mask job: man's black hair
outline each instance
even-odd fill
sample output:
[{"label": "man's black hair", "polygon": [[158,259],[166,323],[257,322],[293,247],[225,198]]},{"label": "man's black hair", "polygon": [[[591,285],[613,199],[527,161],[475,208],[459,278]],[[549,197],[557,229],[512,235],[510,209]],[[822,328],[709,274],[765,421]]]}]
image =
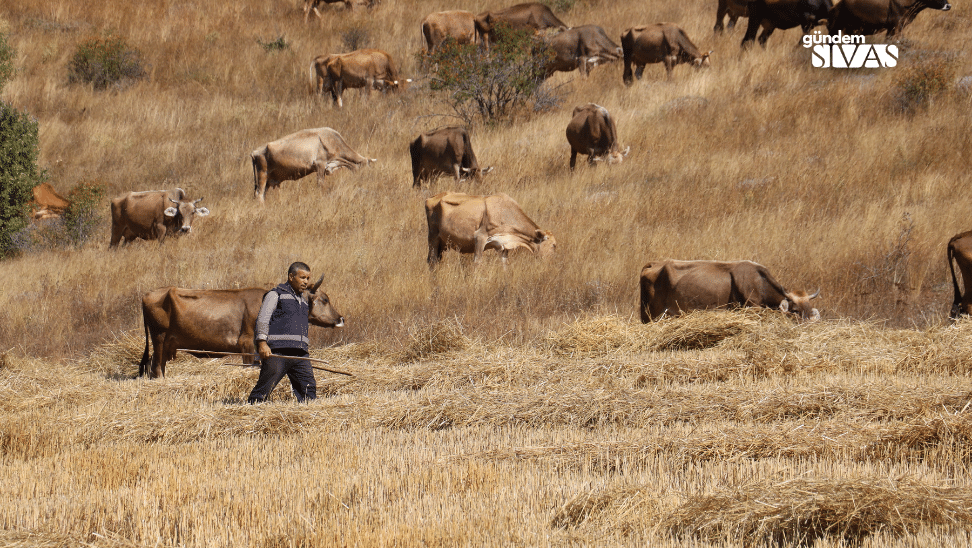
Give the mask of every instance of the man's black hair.
[{"label": "man's black hair", "polygon": [[293,262],[288,269],[288,276],[295,274],[299,271],[303,270],[304,271],[310,272],[310,267],[306,263],[302,262]]}]

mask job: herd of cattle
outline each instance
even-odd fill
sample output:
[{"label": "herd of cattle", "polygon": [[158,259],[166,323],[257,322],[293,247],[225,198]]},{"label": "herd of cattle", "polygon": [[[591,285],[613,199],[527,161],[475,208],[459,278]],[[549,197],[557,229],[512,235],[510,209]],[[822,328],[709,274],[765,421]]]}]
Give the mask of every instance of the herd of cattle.
[{"label": "herd of cattle", "polygon": [[[600,26],[591,25],[569,28],[544,4],[528,3],[475,15],[467,10],[432,13],[421,23],[425,47],[430,52],[449,39],[462,43],[479,43],[488,48],[500,23],[541,33],[560,28],[556,34],[542,34],[556,56],[547,72],[579,70],[583,75],[596,65],[624,58],[623,82],[629,84],[641,77],[646,64],[663,62],[669,77],[678,63],[708,66],[710,53],[701,53],[677,24],[663,23],[628,28],[621,36],[621,47],[615,45]],[[166,287],[149,292],[141,300],[146,343],[138,374],[164,377],[166,362],[173,358],[177,349],[243,353],[248,362],[254,350],[253,331],[265,287],[235,290],[196,290]],[[643,323],[699,309],[745,306],[772,307],[810,321],[820,317],[811,303],[821,292],[787,291],[763,266],[749,261],[732,262],[667,260],[647,264],[640,274],[640,315]],[[481,196],[444,192],[425,200],[428,229],[428,265],[434,268],[447,248],[473,254],[477,262],[485,249],[496,249],[505,268],[509,251],[522,247],[543,258],[556,250],[556,238],[529,218],[512,198],[504,194]],[[775,28],[802,27],[805,32],[826,19],[830,33],[897,33],[925,7],[948,10],[950,5],[939,0],[844,0],[835,6],[828,0],[718,0],[716,31],[721,31],[726,14],[731,28],[739,17],[750,17],[743,45],[754,40],[759,27],[764,28],[759,40],[762,45]],[[305,129],[266,144],[251,153],[255,198],[263,203],[268,189],[315,173],[319,182],[338,168],[354,170],[377,161],[357,154],[334,128]],[[167,234],[189,233],[194,218],[210,212],[178,189],[129,193],[111,200],[111,247],[136,239],[163,240]],[[347,88],[382,91],[400,89],[410,80],[401,78],[391,56],[378,49],[317,56],[310,65],[310,82],[313,93],[330,93],[338,107],[343,106],[342,91]],[[439,175],[479,180],[493,169],[480,167],[465,128],[449,126],[421,134],[409,144],[414,188]],[[620,163],[631,148],[620,151],[615,121],[604,107],[591,103],[575,107],[565,133],[571,150],[569,165],[573,170],[578,153],[586,155],[589,162]],[[972,291],[960,291],[953,264],[957,262],[965,284],[972,285],[972,231],[954,236],[946,248],[955,294],[951,315],[972,314]],[[321,289],[322,279],[307,291],[310,324],[326,327],[342,327],[344,320]],[[326,3],[375,5],[373,0],[306,0],[304,12],[322,18],[319,7]],[[154,349],[150,360],[149,341]]]}]

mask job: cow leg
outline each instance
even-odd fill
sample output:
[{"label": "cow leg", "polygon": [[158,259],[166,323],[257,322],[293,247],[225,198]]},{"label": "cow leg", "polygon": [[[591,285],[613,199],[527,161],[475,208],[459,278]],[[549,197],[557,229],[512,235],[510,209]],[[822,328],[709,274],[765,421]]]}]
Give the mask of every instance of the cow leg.
[{"label": "cow leg", "polygon": [[452,167],[455,180],[457,184],[461,181],[461,167],[458,163],[454,163]]},{"label": "cow leg", "polygon": [[578,151],[572,147],[569,165],[569,166],[572,171],[575,167],[577,154],[578,154]]},{"label": "cow leg", "polygon": [[633,82],[631,64],[630,60],[624,60],[623,77],[623,82],[627,85],[631,85]]},{"label": "cow leg", "polygon": [[635,73],[635,77],[639,80],[641,79],[645,68],[645,65],[641,65],[637,67],[636,68]]},{"label": "cow leg", "polygon": [[670,81],[674,79],[672,73],[674,67],[677,62],[677,57],[673,55],[669,55],[665,57],[664,62],[667,78]]},{"label": "cow leg", "polygon": [[254,198],[258,198],[261,204],[264,202],[268,176],[268,162],[264,155],[261,154],[252,156],[252,160],[254,175]]},{"label": "cow leg", "polygon": [[508,265],[508,253],[509,249],[503,248],[500,253],[501,259],[501,263],[503,267],[504,270],[506,270]]},{"label": "cow leg", "polygon": [[166,352],[166,347],[165,343],[166,335],[164,332],[159,334],[153,334],[152,340],[153,346],[153,352],[151,369],[149,372],[149,378],[159,378],[164,370],[164,355]]},{"label": "cow leg", "polygon": [[769,25],[764,25],[763,30],[758,39],[760,45],[764,47],[769,37],[772,33],[775,28]]},{"label": "cow leg", "polygon": [[122,237],[123,228],[120,224],[112,223],[111,238],[109,247],[116,247],[119,243]]},{"label": "cow leg", "polygon": [[474,233],[474,262],[478,263],[485,249],[488,238],[488,234],[481,228]]}]

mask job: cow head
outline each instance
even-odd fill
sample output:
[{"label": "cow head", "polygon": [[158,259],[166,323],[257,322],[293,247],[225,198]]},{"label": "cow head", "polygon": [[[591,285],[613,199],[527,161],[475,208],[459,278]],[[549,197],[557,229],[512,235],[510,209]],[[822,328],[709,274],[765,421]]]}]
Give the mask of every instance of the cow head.
[{"label": "cow head", "polygon": [[326,293],[320,289],[323,281],[324,275],[322,274],[320,279],[312,286],[305,291],[303,296],[309,302],[309,323],[315,326],[337,328],[344,327],[344,317],[334,309]]},{"label": "cow head", "polygon": [[820,291],[819,289],[812,295],[808,295],[803,291],[786,292],[786,297],[781,303],[779,307],[782,311],[799,315],[803,320],[816,321],[820,319],[820,315],[817,309],[812,307],[811,300],[819,296]]},{"label": "cow head", "polygon": [[713,50],[709,50],[708,52],[697,58],[693,60],[693,66],[698,69],[701,68],[706,68],[710,67],[710,62],[709,60],[710,56],[713,52]]},{"label": "cow head", "polygon": [[951,5],[947,2],[943,0],[920,0],[919,3],[923,4],[932,9],[935,9],[943,11],[948,11],[951,9]]},{"label": "cow head", "polygon": [[535,234],[533,243],[536,245],[537,255],[541,258],[545,258],[551,255],[556,249],[556,240],[550,231],[546,230],[537,229]]},{"label": "cow head", "polygon": [[630,145],[623,151],[615,150],[608,153],[606,155],[594,157],[594,161],[597,162],[606,161],[610,165],[622,163],[624,159],[630,151]]},{"label": "cow head", "polygon": [[477,181],[481,181],[483,177],[489,173],[494,169],[493,166],[482,169],[478,169],[461,167],[460,170],[462,177],[472,177]]},{"label": "cow head", "polygon": [[196,207],[196,204],[202,200],[202,198],[193,201],[183,200],[175,200],[167,196],[168,201],[176,205],[168,207],[163,211],[164,215],[170,219],[175,226],[172,231],[179,233],[187,233],[191,231],[191,226],[195,216],[205,216],[209,214],[209,210],[204,207]]}]

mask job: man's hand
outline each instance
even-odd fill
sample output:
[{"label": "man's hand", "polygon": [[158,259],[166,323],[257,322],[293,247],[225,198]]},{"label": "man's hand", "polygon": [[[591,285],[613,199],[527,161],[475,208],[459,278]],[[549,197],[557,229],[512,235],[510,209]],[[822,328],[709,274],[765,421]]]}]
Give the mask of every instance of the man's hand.
[{"label": "man's hand", "polygon": [[272,352],[268,345],[265,341],[258,341],[257,349],[261,359],[265,359],[269,358]]}]

